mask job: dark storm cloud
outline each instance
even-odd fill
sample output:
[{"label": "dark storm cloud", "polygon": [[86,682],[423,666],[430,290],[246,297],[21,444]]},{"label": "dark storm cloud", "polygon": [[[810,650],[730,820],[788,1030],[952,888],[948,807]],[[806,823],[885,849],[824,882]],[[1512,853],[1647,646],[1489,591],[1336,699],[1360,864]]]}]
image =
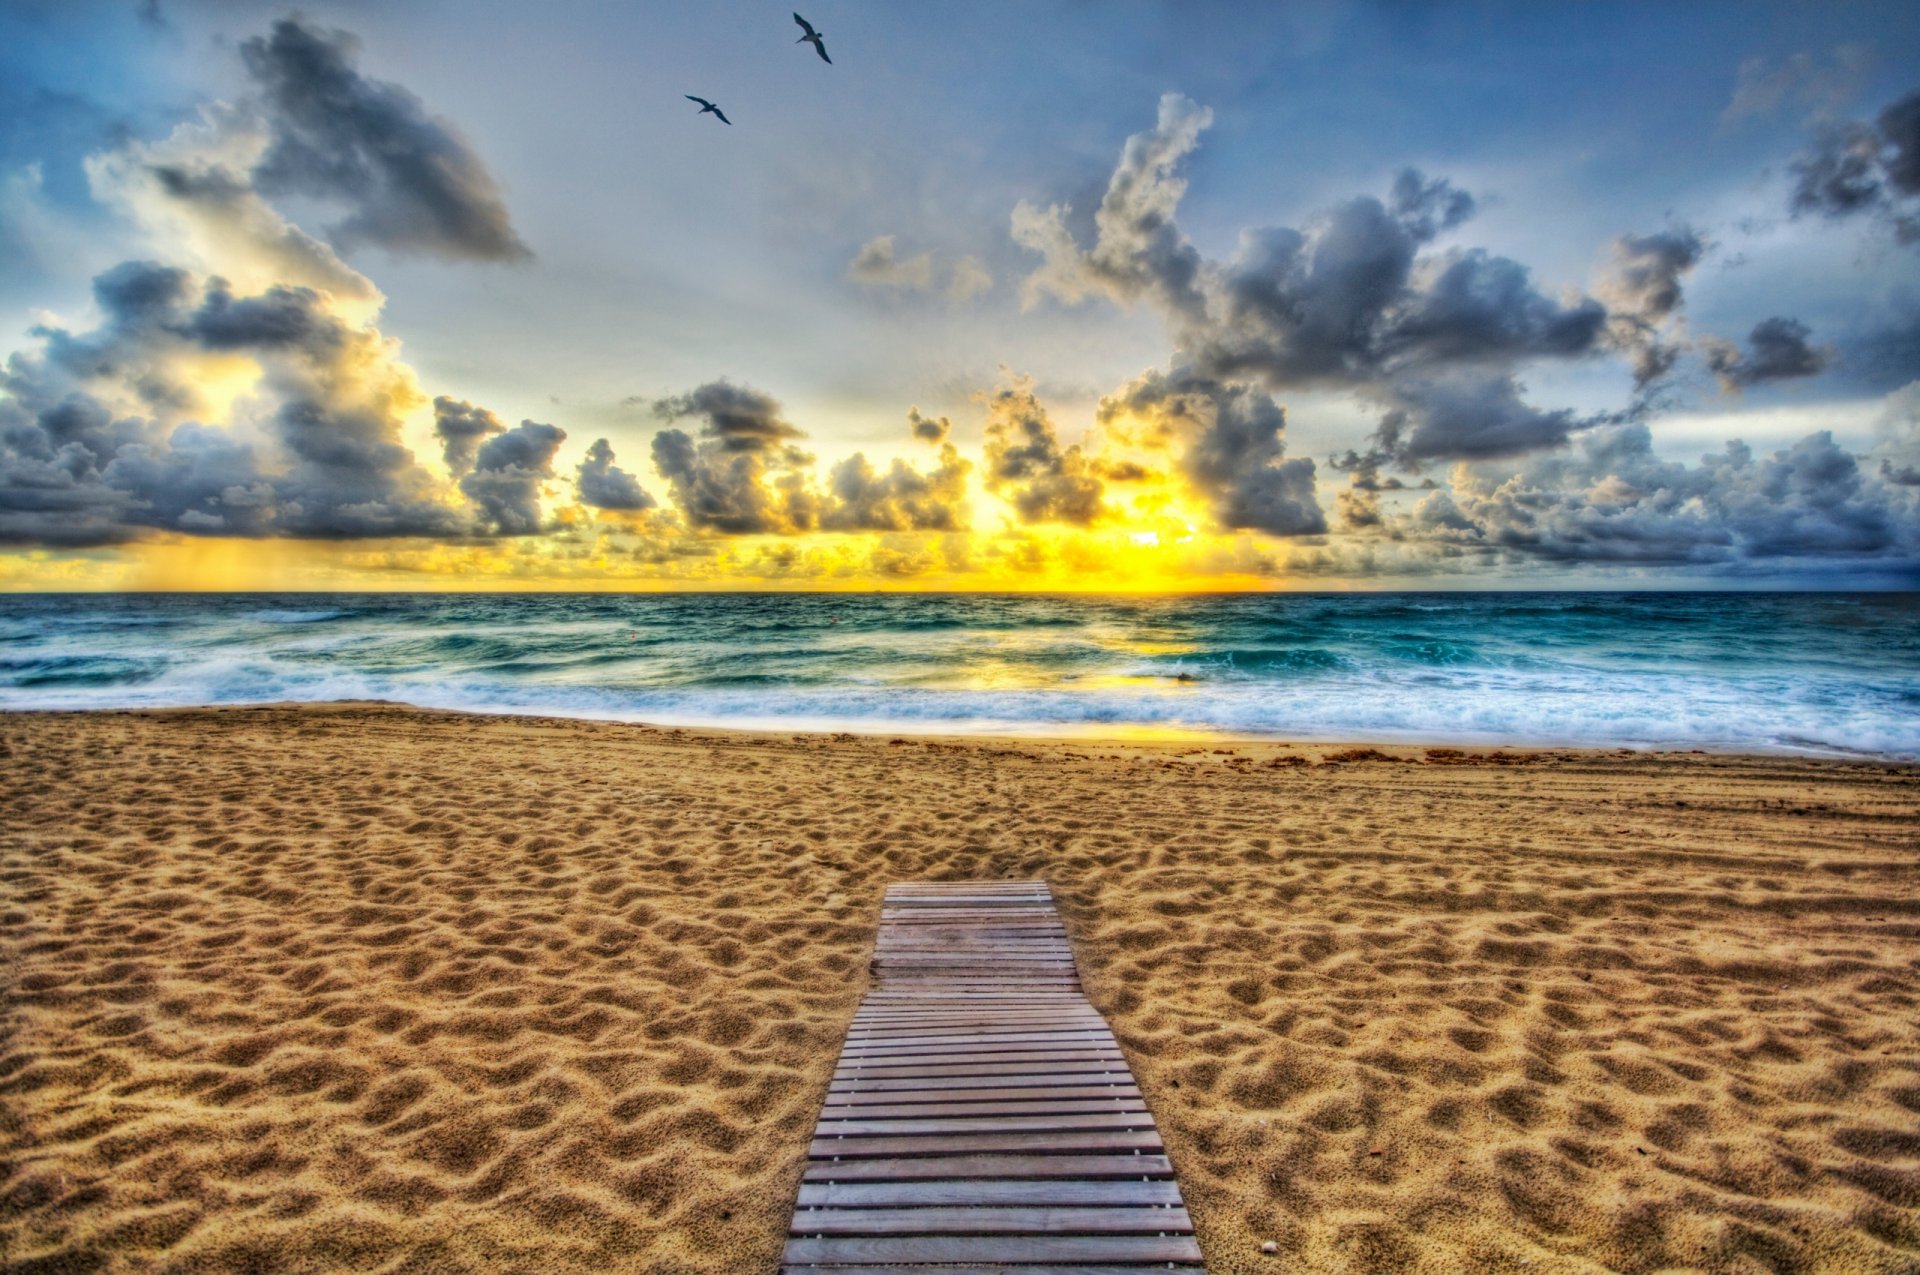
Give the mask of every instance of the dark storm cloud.
[{"label": "dark storm cloud", "polygon": [[576,473],[576,483],[581,503],[594,508],[623,512],[638,512],[656,507],[658,501],[642,487],[639,478],[615,465],[615,454],[608,439],[602,437],[592,444]]},{"label": "dark storm cloud", "polygon": [[698,440],[679,429],[662,430],[652,441],[652,459],[667,482],[674,501],[693,529],[731,534],[787,534],[815,529],[819,521],[819,501],[810,480],[811,457],[792,444],[805,434],[782,417],[780,403],[764,393],[720,379],[654,404],[656,414],[670,421],[692,416],[705,417]]},{"label": "dark storm cloud", "polygon": [[[136,261],[105,272],[94,283],[103,323],[89,333],[42,328],[39,348],[11,356],[0,379],[0,533],[10,540],[56,544],[116,543],[159,529],[202,534],[331,538],[464,534],[472,522],[401,442],[399,411],[412,394],[411,380],[395,369],[377,332],[349,327],[327,312],[324,297],[306,288],[277,287],[240,297],[218,278],[197,288],[182,270]],[[195,359],[243,355],[259,367],[253,428],[245,433],[211,427],[192,418],[199,406]]]},{"label": "dark storm cloud", "polygon": [[1097,216],[1095,244],[1084,251],[1067,228],[1064,209],[1021,206],[1014,212],[1014,238],[1045,259],[1029,281],[1029,297],[1050,293],[1068,302],[1099,294],[1121,302],[1151,301],[1165,311],[1182,355],[1199,375],[1232,380],[1260,379],[1275,389],[1321,386],[1372,387],[1411,371],[1465,363],[1512,364],[1524,359],[1579,357],[1596,349],[1606,324],[1606,307],[1588,297],[1559,301],[1538,292],[1525,266],[1482,250],[1464,250],[1420,258],[1422,245],[1472,214],[1473,199],[1446,182],[1409,170],[1399,175],[1387,202],[1367,195],[1338,204],[1301,229],[1282,227],[1247,231],[1237,255],[1227,263],[1206,263],[1181,232],[1174,218],[1186,182],[1178,171],[1211,114],[1175,94],[1162,99],[1157,127],[1129,138]]},{"label": "dark storm cloud", "polygon": [[1835,219],[1869,212],[1890,222],[1900,243],[1920,243],[1920,170],[1920,91],[1915,91],[1886,106],[1873,121],[1828,121],[1817,127],[1813,144],[1792,162],[1791,207],[1795,214],[1816,214]]},{"label": "dark storm cloud", "polygon": [[1836,357],[1831,347],[1815,347],[1809,343],[1810,329],[1804,323],[1785,317],[1772,317],[1757,324],[1748,337],[1748,349],[1744,353],[1732,343],[1710,339],[1704,343],[1708,365],[1718,376],[1724,389],[1731,393],[1758,384],[1814,376],[1825,370]]},{"label": "dark storm cloud", "polygon": [[434,398],[435,433],[441,441],[444,461],[451,474],[457,478],[472,469],[481,444],[489,437],[505,432],[505,425],[490,411],[463,400],[455,400],[447,395]]},{"label": "dark storm cloud", "polygon": [[240,50],[248,70],[262,90],[273,139],[252,175],[259,191],[289,193],[350,204],[353,212],[330,232],[343,245],[369,243],[397,251],[415,251],[451,259],[512,260],[531,255],[514,230],[495,182],[478,156],[448,122],[431,116],[417,97],[398,85],[367,79],[354,66],[358,42],[347,32],[318,30],[293,17],[275,22],[268,36],[247,41]]},{"label": "dark storm cloud", "polygon": [[1887,181],[1892,190],[1903,196],[1920,195],[1920,92],[1911,93],[1884,109],[1877,119],[1877,128],[1890,149],[1882,160]]},{"label": "dark storm cloud", "polygon": [[1313,386],[1370,386],[1428,368],[1458,364],[1507,364],[1524,359],[1578,356],[1593,349],[1606,319],[1604,308],[1588,297],[1564,304],[1537,292],[1525,266],[1478,250],[1442,254],[1415,265],[1419,239],[1379,201],[1368,196],[1336,207],[1305,232],[1282,228],[1246,235],[1241,254],[1223,269],[1217,319],[1183,334],[1198,369],[1215,376],[1262,379],[1275,388]]},{"label": "dark storm cloud", "polygon": [[1563,562],[1625,562],[1655,565],[1716,564],[1800,558],[1912,558],[1920,549],[1920,500],[1870,474],[1825,431],[1762,458],[1738,441],[1691,467],[1657,459],[1646,426],[1636,423],[1590,435],[1578,456],[1536,462],[1506,480],[1454,492],[1458,515],[1483,542],[1523,555]]},{"label": "dark storm cloud", "polygon": [[767,394],[722,379],[703,385],[686,394],[659,400],[653,405],[655,414],[669,421],[696,415],[707,418],[701,434],[720,443],[725,450],[740,452],[770,451],[790,440],[804,437],[804,433],[782,417],[780,403]]},{"label": "dark storm cloud", "polygon": [[1415,469],[1428,462],[1509,458],[1565,446],[1574,430],[1591,423],[1566,410],[1541,410],[1522,399],[1519,385],[1509,373],[1485,374],[1455,371],[1400,383],[1395,390],[1396,405],[1386,413],[1374,437],[1379,449],[1398,463]]},{"label": "dark storm cloud", "polygon": [[460,490],[473,502],[482,527],[503,535],[531,535],[543,530],[539,500],[543,484],[554,477],[552,461],[567,433],[554,425],[525,420],[512,429],[492,435],[479,447],[471,470],[460,479]]},{"label": "dark storm cloud", "polygon": [[1063,449],[1048,415],[1026,382],[996,392],[988,401],[985,453],[987,486],[1010,502],[1023,523],[1056,522],[1079,526],[1090,525],[1106,513],[1102,483],[1078,445]]},{"label": "dark storm cloud", "polygon": [[1104,423],[1128,414],[1158,425],[1168,437],[1185,440],[1176,465],[1192,486],[1207,500],[1214,523],[1222,530],[1251,530],[1277,536],[1313,535],[1327,531],[1325,516],[1315,497],[1315,466],[1313,460],[1284,458],[1285,411],[1268,393],[1248,385],[1226,383],[1183,370],[1170,375],[1151,371],[1100,403],[1099,416]]}]

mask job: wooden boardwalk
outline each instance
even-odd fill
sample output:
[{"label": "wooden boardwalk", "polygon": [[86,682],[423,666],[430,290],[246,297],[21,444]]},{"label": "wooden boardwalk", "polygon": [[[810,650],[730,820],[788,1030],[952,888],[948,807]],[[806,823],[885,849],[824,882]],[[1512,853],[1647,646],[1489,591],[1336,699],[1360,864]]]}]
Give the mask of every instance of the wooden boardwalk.
[{"label": "wooden boardwalk", "polygon": [[850,1028],[813,1140],[784,1255],[783,1271],[860,1275],[923,1268],[954,1275],[1137,1272],[1146,1267],[1200,1268],[1191,1222],[1154,1124],[1107,1024],[1084,997],[1062,923],[1044,882],[897,883],[886,894],[873,968],[875,979]]}]

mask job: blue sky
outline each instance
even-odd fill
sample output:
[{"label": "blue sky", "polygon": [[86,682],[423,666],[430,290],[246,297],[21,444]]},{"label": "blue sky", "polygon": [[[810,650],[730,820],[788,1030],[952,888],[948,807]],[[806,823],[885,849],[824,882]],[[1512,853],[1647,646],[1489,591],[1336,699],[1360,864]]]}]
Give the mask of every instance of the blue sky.
[{"label": "blue sky", "polygon": [[[699,549],[749,583],[771,535],[810,545],[827,532],[1048,540],[1057,584],[1065,536],[1145,537],[1153,510],[1176,509],[1212,558],[1155,568],[1269,580],[1804,579],[1836,562],[1863,581],[1911,582],[1920,545],[1912,485],[1842,492],[1879,531],[1818,529],[1819,502],[1793,512],[1807,550],[1782,552],[1783,530],[1754,522],[1761,474],[1725,506],[1674,471],[1738,438],[1762,458],[1823,430],[1865,477],[1898,476],[1913,458],[1920,343],[1920,250],[1900,233],[1917,199],[1884,173],[1877,202],[1851,209],[1793,204],[1800,165],[1845,128],[1866,129],[1889,175],[1905,152],[1872,122],[1920,87],[1920,16],[1911,5],[972,4],[963,6],[809,5],[835,62],[820,63],[779,4],[482,4],[302,4],[296,22],[340,46],[355,83],[404,89],[479,168],[524,255],[338,231],[360,194],[224,163],[285,222],[330,248],[385,300],[376,313],[339,311],[392,341],[421,401],[390,424],[449,506],[467,504],[424,402],[439,395],[566,431],[522,476],[539,517],[514,536],[498,521],[416,537],[404,516],[353,532],[390,567],[429,545],[482,546],[549,573],[568,538],[691,563]],[[128,259],[179,265],[194,282],[233,272],[204,241],[188,252],[166,209],[88,173],[89,157],[141,154],[225,102],[262,138],[286,127],[242,49],[292,13],[261,5],[11,3],[0,14],[0,347],[15,354],[14,410],[112,388],[51,379],[44,330],[101,331],[92,279]],[[1519,266],[1540,305],[1593,297],[1608,317],[1577,349],[1475,355],[1471,394],[1434,345],[1411,372],[1382,345],[1338,377],[1212,368],[1197,350],[1226,341],[1244,234],[1297,227],[1324,256],[1329,210],[1387,196],[1406,168],[1472,198],[1472,216],[1415,240],[1420,257],[1380,324],[1424,296],[1423,271],[1474,251]],[[739,531],[717,526],[647,461],[667,401],[720,381],[753,389],[802,434],[812,468],[767,457],[750,479],[815,484],[819,507]],[[1164,124],[1163,98],[1207,114],[1164,178],[1180,184],[1172,232],[1213,280],[1204,324],[1167,309],[1161,292],[1087,266],[1127,140]],[[47,551],[98,566],[238,527],[216,498],[187,525],[108,475],[117,513],[90,532],[59,535],[24,484],[0,490],[17,585],[45,581]],[[907,432],[908,407],[951,420],[950,440],[972,467],[960,517],[835,512],[830,467],[853,453],[929,473],[933,454]],[[1620,237],[1665,234],[1692,242],[1660,340],[1678,350],[1669,373],[1637,392],[1616,273]],[[1154,421],[1146,455],[1099,421],[1099,404],[1147,372],[1206,376],[1211,407]],[[1239,488],[1196,459],[1220,430],[1221,387],[1246,383],[1285,408],[1285,426],[1231,461],[1261,470]],[[1516,448],[1440,441],[1434,386],[1446,379],[1457,403],[1510,403],[1510,377],[1536,426]],[[1546,540],[1484,502],[1518,475],[1530,498],[1636,484],[1643,508],[1578,509]],[[580,502],[574,468],[603,436],[655,506],[609,511]],[[1086,258],[1055,261],[1070,287],[1033,284],[1044,258],[1011,232],[1021,204],[1049,209]],[[1029,517],[1048,502],[1021,496],[1073,469],[1076,442],[1108,497],[1087,518]],[[1252,515],[1242,497],[1304,458],[1324,520]],[[1731,529],[1722,552],[1702,524],[1642,555],[1615,552],[1691,498]],[[1341,455],[1373,457],[1375,521],[1343,522]],[[275,406],[257,385],[232,422],[199,405],[191,424],[259,433]],[[1008,451],[1025,412],[1042,412],[1054,448],[1033,467]],[[1804,326],[1784,360],[1760,360],[1753,329],[1772,318]],[[1623,428],[1645,431],[1633,474],[1593,453]],[[1125,454],[1168,477],[1139,499],[1110,476]],[[271,484],[289,471],[267,429],[246,473]],[[1424,443],[1396,453],[1380,422],[1398,410]],[[963,584],[966,554],[946,550],[926,582]],[[185,420],[161,412],[137,445],[162,448]],[[679,428],[731,448],[724,424],[693,414]],[[242,539],[321,539],[269,518]],[[684,93],[718,101],[734,124],[698,115]],[[1599,545],[1579,518],[1612,519]]]}]

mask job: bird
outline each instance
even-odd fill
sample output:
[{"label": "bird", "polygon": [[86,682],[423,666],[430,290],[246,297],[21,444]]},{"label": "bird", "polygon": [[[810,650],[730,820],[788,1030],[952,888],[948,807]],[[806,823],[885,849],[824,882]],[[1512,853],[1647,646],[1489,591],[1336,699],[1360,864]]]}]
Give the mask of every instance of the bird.
[{"label": "bird", "polygon": [[812,43],[822,60],[831,64],[831,59],[825,50],[822,34],[816,31],[809,22],[796,12],[792,15],[796,23],[803,29],[804,33],[797,42]]},{"label": "bird", "polygon": [[731,122],[720,108],[714,103],[693,95],[684,95],[690,100],[700,104],[702,110],[697,114],[714,113],[721,122],[730,126]]}]

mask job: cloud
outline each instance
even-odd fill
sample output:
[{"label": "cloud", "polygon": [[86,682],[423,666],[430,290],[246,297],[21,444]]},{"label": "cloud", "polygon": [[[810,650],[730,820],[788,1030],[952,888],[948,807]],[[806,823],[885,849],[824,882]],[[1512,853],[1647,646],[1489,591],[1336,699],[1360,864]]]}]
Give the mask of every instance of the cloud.
[{"label": "cloud", "polygon": [[1658,565],[1715,564],[1816,557],[1907,560],[1920,551],[1920,500],[1873,477],[1824,430],[1763,458],[1738,441],[1691,467],[1657,460],[1645,425],[1635,423],[1591,436],[1579,454],[1563,461],[1541,461],[1502,481],[1471,479],[1455,485],[1454,497],[1464,533],[1516,554],[1562,562],[1614,562]]},{"label": "cloud", "polygon": [[1730,394],[1755,385],[1816,375],[1831,365],[1837,355],[1831,347],[1813,347],[1809,342],[1810,330],[1806,324],[1790,318],[1772,317],[1757,324],[1748,337],[1748,349],[1744,354],[1732,343],[1710,338],[1704,341],[1708,366],[1719,378],[1723,389]]},{"label": "cloud", "polygon": [[887,471],[877,471],[861,452],[833,465],[828,478],[828,502],[820,522],[824,529],[842,531],[954,531],[966,528],[965,478],[971,467],[950,443],[942,445],[939,468],[924,475],[902,460],[895,459]]},{"label": "cloud", "polygon": [[616,466],[614,452],[608,439],[600,438],[591,445],[585,458],[576,471],[576,483],[581,503],[593,508],[623,512],[638,512],[657,507],[657,500],[644,489],[636,476]]},{"label": "cloud", "polygon": [[1373,440],[1382,453],[1397,463],[1414,469],[1433,461],[1502,459],[1565,446],[1575,430],[1599,423],[1566,410],[1541,410],[1524,401],[1520,386],[1511,374],[1450,370],[1399,383],[1395,388],[1395,405],[1384,415]]},{"label": "cloud", "polygon": [[505,427],[492,412],[464,401],[440,395],[434,399],[435,431],[442,443],[444,461],[450,473],[457,478],[471,471],[481,445],[488,437],[505,432]]},{"label": "cloud", "polygon": [[807,472],[813,458],[791,444],[805,434],[782,417],[780,403],[764,393],[720,379],[655,404],[655,413],[668,421],[697,415],[706,418],[698,440],[679,429],[660,431],[653,440],[652,455],[656,468],[667,481],[674,501],[693,528],[725,534],[790,534],[817,528],[821,505]]},{"label": "cloud", "polygon": [[1031,380],[1023,379],[989,396],[985,447],[986,479],[989,489],[1004,496],[1023,523],[1056,522],[1085,527],[1107,514],[1101,481],[1078,445],[1062,449],[1047,413],[1033,392]]},{"label": "cloud", "polygon": [[1408,168],[1398,173],[1388,202],[1394,215],[1414,238],[1424,242],[1467,221],[1477,210],[1476,202],[1469,193],[1454,187],[1445,179],[1428,179],[1416,169]]},{"label": "cloud", "polygon": [[1889,222],[1901,244],[1920,243],[1920,90],[1887,105],[1872,123],[1861,121],[1825,121],[1816,128],[1813,144],[1790,163],[1793,184],[1790,198],[1793,215],[1817,214],[1832,220],[1868,213]]},{"label": "cloud", "polygon": [[[939,269],[932,254],[925,252],[904,260],[896,257],[895,236],[883,234],[863,245],[848,266],[846,277],[864,286],[900,292],[928,292],[933,290]],[[956,305],[966,304],[993,287],[993,276],[975,256],[963,255],[955,261],[943,291],[947,299]]]},{"label": "cloud", "polygon": [[1877,426],[1879,440],[1865,457],[1874,463],[1881,478],[1887,482],[1904,488],[1920,488],[1920,380],[1915,380],[1888,395],[1885,409]]},{"label": "cloud", "polygon": [[1891,150],[1884,160],[1886,179],[1893,192],[1902,197],[1920,196],[1920,92],[1911,93],[1884,109],[1877,120],[1878,131]]},{"label": "cloud", "polygon": [[1817,561],[1826,569],[1856,568],[1909,577],[1920,571],[1920,486],[1903,483],[1900,457],[1920,457],[1920,416],[1898,394],[1891,396],[1881,444],[1863,456],[1847,452],[1824,430],[1764,456],[1738,440],[1690,465],[1659,459],[1648,426],[1637,420],[1586,432],[1559,455],[1529,457],[1516,468],[1464,464],[1410,507],[1384,508],[1370,476],[1357,472],[1340,505],[1356,535],[1335,544],[1323,565],[1329,570],[1397,573],[1582,566],[1694,571],[1743,579]]},{"label": "cloud", "polygon": [[252,293],[277,284],[308,287],[331,298],[333,310],[357,321],[370,320],[385,301],[371,281],[341,260],[331,247],[290,223],[259,194],[246,175],[269,144],[261,121],[243,109],[214,103],[158,141],[130,141],[83,161],[93,197],[126,213],[146,234],[154,250],[172,260],[227,279],[239,290]]},{"label": "cloud", "polygon": [[502,535],[530,535],[544,530],[539,501],[544,483],[554,478],[552,461],[567,433],[554,425],[524,420],[516,428],[490,435],[476,453],[471,471],[460,478],[459,488],[475,505],[481,526]]},{"label": "cloud", "polygon": [[1614,341],[1632,360],[1636,388],[1644,389],[1670,372],[1685,345],[1667,338],[1683,306],[1683,278],[1697,266],[1708,248],[1702,234],[1687,225],[1644,235],[1627,234],[1616,239],[1611,246],[1612,259],[1596,290],[1609,308],[1609,330]]},{"label": "cloud", "polygon": [[1180,230],[1174,217],[1186,184],[1178,172],[1212,115],[1179,95],[1168,95],[1154,130],[1129,137],[1097,216],[1095,245],[1083,252],[1065,224],[1066,209],[1018,205],[1013,216],[1014,239],[1044,259],[1026,282],[1029,301],[1049,294],[1071,303],[1098,294],[1122,303],[1149,300],[1167,315],[1181,359],[1204,377],[1265,380],[1272,388],[1378,385],[1405,371],[1459,363],[1513,363],[1524,359],[1577,357],[1595,349],[1606,321],[1605,307],[1591,298],[1551,299],[1535,289],[1525,266],[1480,250],[1456,250],[1421,258],[1422,245],[1472,215],[1474,201],[1449,183],[1409,169],[1398,176],[1388,201],[1362,196],[1335,206],[1302,228],[1248,230],[1232,261],[1207,263]]},{"label": "cloud", "polygon": [[1803,50],[1775,63],[1764,57],[1751,57],[1741,64],[1734,93],[1720,120],[1726,124],[1771,113],[1790,101],[1810,110],[1837,110],[1861,91],[1876,59],[1870,46],[1852,44],[1838,46],[1824,57]]},{"label": "cloud", "polygon": [[[234,535],[333,538],[465,534],[472,519],[400,441],[404,414],[425,403],[410,373],[376,329],[348,324],[327,310],[328,298],[308,288],[276,286],[254,296],[238,296],[223,279],[199,281],[181,268],[131,261],[98,276],[93,292],[104,321],[91,332],[42,327],[39,347],[10,357],[0,382],[0,537],[59,544],[120,543],[157,530]],[[236,384],[229,401],[219,401],[210,387],[225,377]],[[225,427],[208,423],[217,414],[231,417]]]},{"label": "cloud", "polygon": [[766,452],[789,440],[806,437],[802,431],[782,417],[779,401],[761,392],[723,379],[701,385],[689,393],[660,400],[653,405],[655,414],[670,421],[696,415],[707,418],[702,434],[719,442],[725,450],[735,452]]},{"label": "cloud", "polygon": [[946,417],[930,418],[922,415],[917,406],[909,407],[908,416],[909,426],[914,437],[922,441],[934,444],[944,443],[948,438],[952,428],[950,419]]},{"label": "cloud", "polygon": [[398,252],[418,252],[449,259],[509,261],[532,255],[515,232],[497,186],[483,162],[449,122],[430,115],[417,97],[398,85],[365,78],[354,65],[359,43],[349,32],[316,30],[294,17],[275,22],[268,36],[250,39],[241,46],[242,59],[263,96],[271,140],[251,173],[261,192],[304,195],[351,206],[350,215],[329,230],[334,242],[344,245],[371,244]]},{"label": "cloud", "polygon": [[1199,136],[1212,122],[1212,112],[1173,92],[1161,97],[1156,128],[1129,137],[1094,218],[1095,242],[1083,253],[1065,224],[1069,209],[1057,204],[1042,210],[1022,201],[1012,213],[1012,233],[1016,242],[1043,256],[1043,264],[1026,282],[1028,304],[1048,292],[1071,304],[1091,295],[1103,295],[1124,304],[1146,297],[1172,312],[1196,316],[1206,308],[1201,286],[1202,258],[1175,223],[1174,215],[1187,183],[1177,172],[1183,160],[1197,147]]},{"label": "cloud", "polygon": [[[1177,462],[1180,472],[1207,502],[1214,522],[1222,530],[1250,530],[1277,536],[1317,535],[1327,530],[1326,518],[1315,496],[1315,465],[1311,459],[1284,459],[1285,410],[1268,394],[1252,386],[1225,383],[1183,370],[1169,375],[1152,370],[1101,402],[1097,414],[1103,424],[1125,414],[1140,418],[1186,444]],[[1146,477],[1144,473],[1124,475],[1131,480]]]},{"label": "cloud", "polygon": [[[264,94],[237,105],[211,104],[158,141],[123,141],[84,162],[94,198],[123,212],[162,260],[129,260],[93,280],[100,321],[90,331],[50,322],[32,331],[36,344],[11,356],[0,379],[0,536],[12,542],[112,545],[163,533],[329,539],[527,535],[542,529],[537,499],[563,431],[529,422],[509,432],[485,410],[443,395],[435,404],[436,431],[453,485],[422,465],[402,439],[405,426],[427,402],[394,343],[373,324],[385,298],[327,244],[294,226],[262,196],[265,188],[345,198],[354,205],[354,235],[449,255],[509,255],[515,245],[484,170],[453,134],[400,88],[364,80],[351,67],[352,38],[284,21],[242,51]],[[311,164],[331,165],[326,183]]]},{"label": "cloud", "polygon": [[932,286],[933,268],[931,255],[926,253],[904,260],[896,259],[894,235],[882,235],[863,245],[847,268],[848,278],[867,286],[906,290],[926,290]]}]

